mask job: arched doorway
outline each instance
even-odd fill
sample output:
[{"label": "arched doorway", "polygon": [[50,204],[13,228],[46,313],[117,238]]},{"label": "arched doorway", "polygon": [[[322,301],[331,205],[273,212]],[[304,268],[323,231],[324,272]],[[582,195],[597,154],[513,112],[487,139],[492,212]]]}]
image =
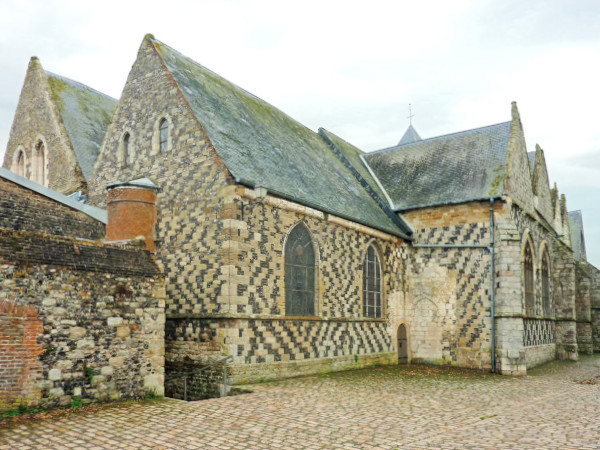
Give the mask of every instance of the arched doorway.
[{"label": "arched doorway", "polygon": [[408,363],[408,342],[406,326],[403,324],[401,324],[398,329],[397,337],[398,343],[398,364],[404,364]]}]

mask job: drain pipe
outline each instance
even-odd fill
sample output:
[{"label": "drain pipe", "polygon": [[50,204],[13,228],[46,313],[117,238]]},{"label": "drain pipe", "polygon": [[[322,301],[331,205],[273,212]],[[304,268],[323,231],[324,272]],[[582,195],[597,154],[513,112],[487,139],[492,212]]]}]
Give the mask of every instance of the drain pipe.
[{"label": "drain pipe", "polygon": [[479,244],[416,244],[411,240],[411,244],[413,248],[446,249],[486,249],[490,252],[491,262],[491,290],[490,294],[491,336],[491,355],[492,373],[496,373],[496,359],[495,344],[496,340],[495,325],[495,272],[494,249],[494,198],[490,198],[490,241],[489,245]]}]

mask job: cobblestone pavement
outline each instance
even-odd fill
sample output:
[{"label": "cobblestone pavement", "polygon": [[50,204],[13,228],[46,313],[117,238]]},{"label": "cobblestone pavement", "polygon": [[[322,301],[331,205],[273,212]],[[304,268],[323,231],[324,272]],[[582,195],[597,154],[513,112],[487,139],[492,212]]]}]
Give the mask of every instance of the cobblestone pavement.
[{"label": "cobblestone pavement", "polygon": [[472,371],[426,366],[387,367],[308,377],[250,386],[254,393],[189,403],[170,399],[155,402],[129,403],[79,414],[31,421],[25,424],[0,422],[0,449],[101,448],[255,449],[272,448],[292,449],[325,448],[329,449],[460,448],[570,448],[585,449],[600,448],[600,355],[582,358],[579,363],[555,362],[532,371],[527,377],[513,378]]}]

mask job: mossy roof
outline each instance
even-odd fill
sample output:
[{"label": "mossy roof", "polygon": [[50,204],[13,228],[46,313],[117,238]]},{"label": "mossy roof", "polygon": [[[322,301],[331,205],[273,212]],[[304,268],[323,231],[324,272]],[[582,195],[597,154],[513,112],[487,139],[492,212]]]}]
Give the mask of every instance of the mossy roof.
[{"label": "mossy roof", "polygon": [[74,151],[83,174],[88,181],[91,177],[94,165],[98,156],[103,140],[117,104],[117,100],[80,83],[50,72],[45,72],[56,104],[70,139]]},{"label": "mossy roof", "polygon": [[583,223],[581,210],[568,212],[568,218],[570,233],[571,244],[575,259],[578,260],[586,260],[586,252],[585,245]]},{"label": "mossy roof", "polygon": [[392,202],[393,210],[399,211],[437,205],[450,204],[496,197],[502,195],[511,122],[499,124],[413,142],[365,154],[365,160],[386,191]]},{"label": "mossy roof", "polygon": [[242,184],[264,187],[275,195],[399,236],[405,236],[396,224],[362,185],[350,170],[335,154],[322,137],[268,103],[232,83],[159,41],[148,37],[156,49],[221,159],[234,178]]}]

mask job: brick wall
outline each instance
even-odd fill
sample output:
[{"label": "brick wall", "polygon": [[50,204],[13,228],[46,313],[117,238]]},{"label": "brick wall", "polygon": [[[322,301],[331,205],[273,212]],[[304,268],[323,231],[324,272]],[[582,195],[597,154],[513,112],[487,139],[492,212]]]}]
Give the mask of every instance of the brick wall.
[{"label": "brick wall", "polygon": [[36,232],[53,235],[77,237],[88,239],[102,239],[104,235],[104,224],[83,213],[3,178],[0,178],[0,228],[4,228],[19,231]]},{"label": "brick wall", "polygon": [[[30,403],[35,402],[40,389],[30,388],[42,374],[43,368],[39,359],[43,350],[42,345],[37,342],[37,337],[43,333],[43,323],[38,317],[38,311],[33,307],[13,303],[6,300],[0,299],[0,410],[8,408],[18,399],[24,403]],[[5,270],[5,266],[0,267]]]}]

